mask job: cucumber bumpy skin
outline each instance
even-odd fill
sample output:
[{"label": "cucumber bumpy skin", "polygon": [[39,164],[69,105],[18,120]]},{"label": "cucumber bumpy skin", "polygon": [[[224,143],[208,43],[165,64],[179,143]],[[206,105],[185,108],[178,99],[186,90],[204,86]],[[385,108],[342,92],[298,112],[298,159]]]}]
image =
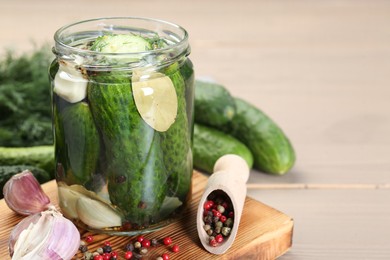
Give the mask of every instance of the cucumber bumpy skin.
[{"label": "cucumber bumpy skin", "polygon": [[225,87],[219,84],[195,80],[195,103],[194,107],[195,111],[195,121],[198,123],[218,128],[226,126],[233,118],[235,114],[235,103],[233,98]]},{"label": "cucumber bumpy skin", "polygon": [[235,154],[242,157],[247,163],[249,168],[251,168],[253,164],[253,156],[250,150],[242,143],[235,138],[221,131],[208,127],[197,124],[194,125],[194,144],[193,148],[194,158],[194,167],[212,174],[214,165],[219,158],[224,155],[229,154]]},{"label": "cucumber bumpy skin", "polygon": [[100,150],[100,142],[97,130],[89,106],[86,102],[80,102],[67,107],[57,114],[57,120],[55,120],[56,138],[56,151],[61,151],[66,153],[57,157],[62,161],[58,162],[64,167],[64,180],[68,185],[75,184],[86,184],[96,172]]},{"label": "cucumber bumpy skin", "polygon": [[269,174],[282,175],[289,171],[295,163],[295,152],[288,138],[278,126],[265,114],[258,108],[239,98],[235,98],[236,110],[236,114],[230,124],[230,133],[245,144],[251,151],[254,157],[254,167]]},{"label": "cucumber bumpy skin", "polygon": [[125,221],[137,225],[152,224],[158,217],[158,213],[166,194],[167,185],[163,185],[167,179],[160,146],[160,138],[156,131],[144,122],[138,112],[132,94],[131,84],[128,75],[111,72],[102,72],[91,77],[92,81],[88,87],[88,97],[94,119],[104,144],[106,166],[105,173],[108,179],[108,190],[112,203],[120,209],[124,215]]},{"label": "cucumber bumpy skin", "polygon": [[[160,133],[161,139],[161,145],[163,150],[164,162],[167,169],[168,177],[168,184],[169,188],[168,192],[168,196],[177,197],[184,202],[189,194],[191,186],[192,170],[192,149],[189,129],[191,128],[188,123],[186,105],[186,95],[185,97],[186,88],[184,80],[179,70],[170,70],[169,67],[167,76],[171,78],[176,90],[178,102],[178,107],[176,119],[167,131]],[[171,68],[176,67],[176,64],[172,64]]]}]

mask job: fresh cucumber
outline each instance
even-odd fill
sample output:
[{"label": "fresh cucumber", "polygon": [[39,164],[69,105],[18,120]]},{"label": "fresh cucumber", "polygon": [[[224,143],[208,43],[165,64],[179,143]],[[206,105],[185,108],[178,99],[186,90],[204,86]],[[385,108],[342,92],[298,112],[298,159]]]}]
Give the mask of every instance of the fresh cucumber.
[{"label": "fresh cucumber", "polygon": [[144,121],[138,113],[132,93],[131,84],[128,75],[111,72],[102,72],[92,77],[93,81],[88,87],[88,97],[93,116],[103,142],[105,153],[105,159],[106,169],[103,169],[108,179],[108,190],[112,203],[122,210],[126,221],[138,225],[153,223],[165,197],[167,187],[164,183],[167,179],[160,142],[160,135]]},{"label": "fresh cucumber", "polygon": [[[44,170],[40,168],[34,166],[28,165],[13,165],[11,166],[0,166],[0,189],[3,190],[3,187],[8,180],[14,175],[20,173],[25,170],[27,170],[31,171],[39,183],[44,183],[52,179],[52,176]],[[0,198],[3,198],[3,194],[1,192],[0,194]]]},{"label": "fresh cucumber", "polygon": [[212,173],[215,162],[222,156],[226,154],[235,154],[241,156],[247,163],[250,169],[253,164],[253,158],[252,154],[248,148],[242,143],[233,137],[213,128],[208,127],[196,124],[194,126],[194,140],[193,151],[194,167],[198,169],[203,170],[209,173]]},{"label": "fresh cucumber", "polygon": [[262,171],[272,174],[281,175],[289,171],[295,162],[295,152],[288,138],[277,124],[269,117],[259,109],[253,105],[239,98],[235,98],[236,109],[236,113],[233,119],[230,123],[230,133],[245,144],[251,151],[254,157],[254,167]]},{"label": "fresh cucumber", "polygon": [[219,84],[195,80],[195,105],[194,103],[195,122],[205,125],[211,126],[219,128],[227,125],[233,118],[235,114],[235,103],[233,98],[225,87]]},{"label": "fresh cucumber", "polygon": [[40,168],[44,170],[50,174],[51,178],[54,178],[54,168],[55,170],[54,161],[54,146],[35,146],[33,147],[0,147],[0,165],[9,165],[7,166],[16,165],[29,165]]}]

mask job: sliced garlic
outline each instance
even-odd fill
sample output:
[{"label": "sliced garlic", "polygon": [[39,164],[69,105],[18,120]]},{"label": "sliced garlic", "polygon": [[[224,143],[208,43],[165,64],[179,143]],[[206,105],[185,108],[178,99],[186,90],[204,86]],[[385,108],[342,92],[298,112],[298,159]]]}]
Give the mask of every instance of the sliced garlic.
[{"label": "sliced garlic", "polygon": [[135,103],[138,111],[145,122],[154,129],[161,132],[168,130],[170,126],[174,123],[177,115],[178,103],[176,91],[172,80],[167,76],[161,73],[155,72],[148,74],[143,74],[140,72],[134,71],[132,78],[132,87]]},{"label": "sliced garlic", "polygon": [[99,201],[95,200],[85,197],[81,197],[77,200],[76,207],[77,213],[80,220],[85,224],[92,228],[106,228],[119,226],[123,223],[121,217],[116,211],[105,204]]},{"label": "sliced garlic", "polygon": [[43,191],[39,183],[31,172],[27,170],[22,172],[11,177],[3,187],[3,191],[4,199],[9,208],[15,212],[24,215],[29,215],[43,211],[47,209],[51,205],[50,200],[46,194]]},{"label": "sliced garlic", "polygon": [[87,86],[88,80],[84,78],[81,72],[75,68],[75,64],[71,63],[61,62],[59,66],[59,69],[55,77],[54,82],[54,87],[53,91],[59,96],[65,100],[71,103],[75,103],[81,101],[86,97],[87,93]]},{"label": "sliced garlic", "polygon": [[83,186],[77,184],[69,186],[62,182],[59,182],[58,185],[59,205],[62,211],[66,217],[75,219],[79,217],[76,209],[76,205],[79,198],[83,197],[84,198],[90,198],[99,200],[105,203],[110,203],[109,197],[104,189],[107,189],[107,187],[103,185],[102,191],[97,194],[93,192],[88,190]]},{"label": "sliced garlic", "polygon": [[59,259],[70,260],[77,253],[80,243],[80,236],[79,232],[73,223],[62,216],[63,215],[54,209],[51,209],[46,211],[32,215],[24,219],[13,229],[9,242],[10,256],[11,254],[13,260],[40,260],[44,259],[51,260],[51,259],[55,260]]}]

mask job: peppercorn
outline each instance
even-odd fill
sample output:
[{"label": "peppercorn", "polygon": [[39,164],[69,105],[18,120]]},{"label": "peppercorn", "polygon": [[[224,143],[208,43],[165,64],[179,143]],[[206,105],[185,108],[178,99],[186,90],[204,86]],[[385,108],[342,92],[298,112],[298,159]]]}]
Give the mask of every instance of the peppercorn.
[{"label": "peppercorn", "polygon": [[103,248],[99,247],[100,248],[97,248],[96,252],[99,254],[103,254]]},{"label": "peppercorn", "polygon": [[214,225],[217,227],[222,227],[223,225],[224,224],[220,221],[219,221]]},{"label": "peppercorn", "polygon": [[169,260],[169,255],[166,253],[165,253],[161,255],[162,259],[165,260]]},{"label": "peppercorn", "polygon": [[215,231],[216,234],[220,234],[221,233],[221,229],[223,228],[220,227],[216,227],[214,231]]},{"label": "peppercorn", "polygon": [[172,243],[172,239],[169,237],[165,237],[163,240],[164,245],[170,245]]},{"label": "peppercorn", "polygon": [[216,247],[218,243],[217,242],[215,239],[213,239],[209,241],[209,245],[213,247]]},{"label": "peppercorn", "polygon": [[134,243],[134,248],[141,248],[141,243],[137,241],[137,242]]},{"label": "peppercorn", "polygon": [[112,249],[110,245],[106,245],[102,247],[104,253],[111,253]]},{"label": "peppercorn", "polygon": [[222,235],[221,234],[217,234],[219,235],[215,236],[215,241],[216,239],[217,243],[220,243],[224,240]]},{"label": "peppercorn", "polygon": [[207,224],[203,226],[203,227],[206,232],[211,229],[211,226]]},{"label": "peppercorn", "polygon": [[214,209],[212,210],[214,217],[218,217],[218,218],[222,215],[221,212],[220,212],[217,210]]},{"label": "peppercorn", "polygon": [[160,256],[155,259],[157,260],[162,260],[164,259]]},{"label": "peppercorn", "polygon": [[225,209],[222,205],[218,205],[217,207],[217,211],[221,213],[222,215],[225,211]]},{"label": "peppercorn", "polygon": [[211,229],[210,228],[207,232],[207,233],[210,237],[212,235],[214,231]]},{"label": "peppercorn", "polygon": [[111,242],[107,241],[106,241],[102,244],[106,246],[111,246]]},{"label": "peppercorn", "polygon": [[85,242],[89,243],[93,242],[94,239],[92,235],[89,235],[85,237]]},{"label": "peppercorn", "polygon": [[139,235],[136,240],[141,243],[144,239],[144,236],[143,235]]},{"label": "peppercorn", "polygon": [[111,257],[110,253],[104,253],[102,254],[103,260],[110,260]]},{"label": "peppercorn", "polygon": [[149,248],[151,244],[150,240],[146,239],[144,239],[141,243],[142,247],[148,248],[148,246]]},{"label": "peppercorn", "polygon": [[229,218],[225,221],[224,225],[228,227],[232,227],[233,225],[233,219],[231,218]]},{"label": "peppercorn", "polygon": [[134,249],[134,245],[131,243],[129,243],[125,245],[124,251],[128,251],[132,252]]},{"label": "peppercorn", "polygon": [[215,225],[218,221],[219,223],[219,217],[215,216],[217,217],[213,217],[213,222]]},{"label": "peppercorn", "polygon": [[223,224],[227,219],[228,218],[224,215],[223,214],[220,218],[220,220]]},{"label": "peppercorn", "polygon": [[84,253],[84,259],[89,260],[92,258],[93,258],[93,254],[90,252],[88,251]]},{"label": "peppercorn", "polygon": [[85,245],[81,245],[79,248],[79,249],[82,253],[86,253],[84,252],[88,251],[88,247]]},{"label": "peppercorn", "polygon": [[134,252],[133,253],[133,257],[136,259],[141,259],[143,256],[141,254]]},{"label": "peppercorn", "polygon": [[175,253],[179,252],[179,246],[175,244],[175,245],[172,246],[172,251]]},{"label": "peppercorn", "polygon": [[124,257],[126,259],[131,259],[133,254],[132,255],[132,251],[126,251]]},{"label": "peppercorn", "polygon": [[103,257],[100,255],[95,255],[93,259],[94,260],[103,260]]},{"label": "peppercorn", "polygon": [[145,255],[148,253],[148,249],[144,247],[141,247],[139,250],[140,254]]},{"label": "peppercorn", "polygon": [[152,239],[151,242],[151,246],[155,247],[159,245],[160,244],[158,240],[156,239]]},{"label": "peppercorn", "polygon": [[118,257],[118,253],[116,251],[112,251],[111,253],[111,257],[113,257],[117,258]]},{"label": "peppercorn", "polygon": [[229,235],[231,231],[231,228],[227,227],[223,227],[221,230],[222,235],[226,236],[225,237]]}]

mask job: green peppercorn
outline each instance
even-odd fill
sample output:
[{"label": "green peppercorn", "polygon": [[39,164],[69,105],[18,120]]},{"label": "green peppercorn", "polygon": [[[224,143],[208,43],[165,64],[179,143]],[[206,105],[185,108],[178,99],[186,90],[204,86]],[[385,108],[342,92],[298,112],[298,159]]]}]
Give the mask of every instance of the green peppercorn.
[{"label": "green peppercorn", "polygon": [[223,227],[223,223],[220,221],[219,221],[214,225],[217,227]]},{"label": "green peppercorn", "polygon": [[145,255],[148,253],[148,249],[144,247],[141,247],[139,250],[140,254]]},{"label": "green peppercorn", "polygon": [[210,230],[211,226],[207,224],[205,225],[203,226],[205,227],[203,227],[206,232],[209,230]]},{"label": "green peppercorn", "polygon": [[84,259],[86,260],[90,260],[93,256],[94,255],[90,252],[88,251],[84,253]]},{"label": "green peppercorn", "polygon": [[223,227],[221,230],[222,235],[226,236],[225,237],[229,235],[231,231],[231,228],[227,227]]},{"label": "green peppercorn", "polygon": [[214,231],[215,231],[216,234],[220,234],[221,232],[222,227],[216,227]]},{"label": "green peppercorn", "polygon": [[225,208],[221,205],[218,205],[217,208],[218,211],[223,214],[225,212]]},{"label": "green peppercorn", "polygon": [[136,249],[141,248],[141,243],[137,241],[137,242],[134,243],[134,248],[138,248]]},{"label": "green peppercorn", "polygon": [[100,248],[97,248],[96,252],[99,254],[103,254],[103,248],[99,247]]},{"label": "green peppercorn", "polygon": [[224,223],[226,227],[232,227],[233,225],[233,219],[232,218],[228,218],[225,222],[226,223]]}]

